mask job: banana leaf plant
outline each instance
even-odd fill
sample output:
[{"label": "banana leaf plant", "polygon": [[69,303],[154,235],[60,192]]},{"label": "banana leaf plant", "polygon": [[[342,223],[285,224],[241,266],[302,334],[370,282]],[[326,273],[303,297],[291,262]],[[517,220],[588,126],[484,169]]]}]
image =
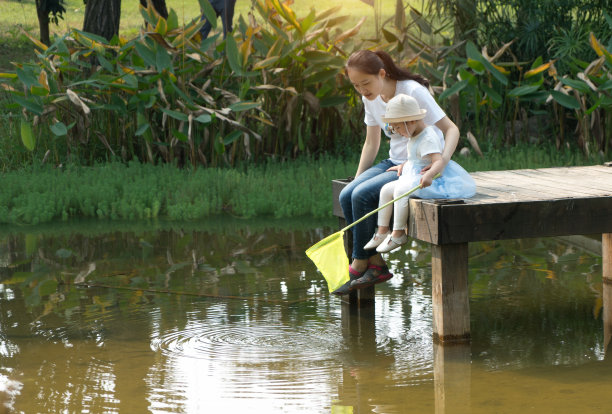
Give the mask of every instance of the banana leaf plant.
[{"label": "banana leaf plant", "polygon": [[[291,9],[289,1],[258,0],[255,5],[261,20],[250,14],[247,19],[240,17],[236,30],[222,41],[217,34],[202,41],[199,31],[203,23],[198,19],[181,25],[173,9],[165,19],[151,7],[141,9],[145,24],[139,34],[132,38],[116,37],[108,41],[98,36],[73,29],[47,46],[26,33],[37,48],[37,61],[33,63],[18,63],[14,73],[0,73],[0,86],[12,96],[7,109],[22,112],[21,139],[28,150],[52,151],[57,163],[75,153],[88,163],[115,157],[153,162],[173,162],[196,165],[233,165],[241,160],[273,156],[290,157],[305,153],[324,153],[337,147],[350,124],[345,122],[348,112],[360,109],[348,101],[352,92],[342,73],[345,58],[355,47],[354,38],[364,20],[351,29],[342,32],[339,25],[347,18],[335,17],[338,7],[317,14],[313,9],[306,17],[298,18]],[[199,0],[203,10],[213,23],[214,12],[206,0]]]}]

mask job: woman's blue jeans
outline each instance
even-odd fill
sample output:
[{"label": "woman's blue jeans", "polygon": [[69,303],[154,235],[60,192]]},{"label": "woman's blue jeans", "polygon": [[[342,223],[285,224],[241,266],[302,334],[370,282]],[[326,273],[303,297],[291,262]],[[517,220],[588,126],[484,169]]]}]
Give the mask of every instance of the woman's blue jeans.
[{"label": "woman's blue jeans", "polygon": [[[350,224],[378,207],[380,191],[383,186],[387,183],[398,179],[397,171],[385,171],[396,164],[387,159],[372,167],[364,172],[347,185],[341,192],[339,198],[346,222]],[[367,259],[372,256],[377,254],[376,250],[364,250],[363,247],[371,238],[375,231],[377,223],[377,216],[374,214],[351,228],[353,235],[353,248],[352,257],[355,259]]]}]

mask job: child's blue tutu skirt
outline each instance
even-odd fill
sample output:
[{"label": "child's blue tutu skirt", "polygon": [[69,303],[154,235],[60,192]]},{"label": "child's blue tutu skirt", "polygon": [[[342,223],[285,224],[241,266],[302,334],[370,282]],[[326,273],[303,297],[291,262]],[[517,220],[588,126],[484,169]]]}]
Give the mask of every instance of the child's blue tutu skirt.
[{"label": "child's blue tutu skirt", "polygon": [[[469,198],[475,195],[476,191],[476,186],[474,180],[465,169],[455,162],[451,160],[447,165],[439,178],[433,180],[432,185],[414,192],[411,197],[416,197],[426,199],[446,199]],[[399,179],[402,188],[405,192],[413,188],[419,184],[422,176],[420,173],[425,164],[408,162],[403,166],[402,174]]]}]

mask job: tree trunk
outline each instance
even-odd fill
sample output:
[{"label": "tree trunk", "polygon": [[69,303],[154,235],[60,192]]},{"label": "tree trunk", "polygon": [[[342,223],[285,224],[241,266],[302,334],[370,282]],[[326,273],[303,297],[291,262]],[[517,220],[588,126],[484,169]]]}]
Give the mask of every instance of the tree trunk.
[{"label": "tree trunk", "polygon": [[99,35],[109,40],[119,33],[120,12],[121,0],[88,0],[86,5],[83,31]]},{"label": "tree trunk", "polygon": [[[164,0],[149,0],[152,4],[154,9],[156,10],[159,15],[165,19],[169,18],[168,17],[168,11],[166,5],[166,1]],[[147,6],[147,0],[140,0],[140,4],[144,7],[146,8]]]},{"label": "tree trunk", "polygon": [[42,10],[43,8],[40,0],[36,0],[36,9],[39,23],[40,35],[40,41],[46,45],[50,45],[49,20],[49,14],[46,10]]}]

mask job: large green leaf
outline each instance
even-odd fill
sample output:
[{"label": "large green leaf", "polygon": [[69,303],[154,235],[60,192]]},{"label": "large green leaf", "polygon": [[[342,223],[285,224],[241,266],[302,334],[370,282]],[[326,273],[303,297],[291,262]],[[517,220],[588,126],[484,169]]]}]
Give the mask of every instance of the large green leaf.
[{"label": "large green leaf", "polygon": [[528,95],[535,92],[539,89],[539,85],[522,85],[524,86],[520,86],[513,89],[508,92],[508,96],[513,97],[518,97]]},{"label": "large green leaf", "polygon": [[230,105],[229,107],[232,111],[237,112],[238,112],[251,109],[256,108],[261,106],[261,103],[257,102],[245,101],[241,102],[240,102]]},{"label": "large green leaf", "polygon": [[144,60],[147,65],[155,67],[156,65],[156,60],[155,51],[151,50],[148,46],[142,43],[138,42],[135,46],[136,51],[140,57]]},{"label": "large green leaf", "polygon": [[612,91],[612,79],[608,80],[607,81],[600,85],[598,89],[604,91]]},{"label": "large green leaf", "polygon": [[481,86],[483,90],[493,103],[497,105],[501,105],[503,101],[503,99],[501,95],[496,91],[492,88],[485,84],[482,84]]},{"label": "large green leaf", "polygon": [[34,99],[29,99],[23,98],[19,96],[14,95],[13,100],[26,109],[31,112],[37,115],[42,115],[44,107]]},{"label": "large green leaf", "polygon": [[41,86],[37,78],[32,69],[28,67],[22,68],[17,68],[16,73],[19,79],[28,89],[34,86]]},{"label": "large green leaf", "polygon": [[305,83],[306,85],[310,85],[315,83],[324,82],[335,77],[338,73],[338,69],[325,69],[327,70],[322,70],[307,78]]},{"label": "large green leaf", "polygon": [[587,83],[582,80],[578,79],[560,78],[560,80],[563,84],[567,85],[580,92],[585,93],[589,93],[591,90]]},{"label": "large green leaf", "polygon": [[242,136],[243,132],[239,130],[235,130],[229,134],[223,139],[223,143],[224,145],[228,145],[232,143]]},{"label": "large green leaf", "polygon": [[457,82],[450,87],[443,91],[438,98],[439,100],[443,100],[450,96],[454,95],[462,90],[468,85],[469,81],[465,79],[458,82]]},{"label": "large green leaf", "polygon": [[235,39],[231,35],[227,35],[225,43],[226,47],[226,54],[230,67],[236,75],[240,76],[244,76],[245,73],[241,64],[241,57],[239,53]]},{"label": "large green leaf", "polygon": [[496,68],[479,52],[474,43],[470,41],[466,45],[466,51],[468,58],[479,62],[486,68],[488,72],[492,74],[495,79],[504,85],[508,85],[508,78],[501,72]]},{"label": "large green leaf", "polygon": [[161,111],[173,118],[181,121],[188,122],[188,115],[185,114],[181,112],[170,110],[165,108],[161,108]]},{"label": "large green leaf", "polygon": [[573,97],[565,94],[555,90],[551,90],[551,94],[554,100],[561,105],[567,108],[576,110],[580,109],[580,105],[578,101]]},{"label": "large green leaf", "polygon": [[107,71],[112,73],[114,71],[114,67],[101,53],[97,53],[97,57],[98,61],[103,68]]},{"label": "large green leaf", "polygon": [[217,29],[217,18],[216,13],[214,9],[208,0],[198,0],[200,5],[200,7],[204,15],[211,25],[213,29]]},{"label": "large green leaf", "polygon": [[336,56],[328,52],[319,50],[314,50],[310,51],[306,51],[301,55],[305,58],[309,65],[318,64],[324,64],[329,66],[338,67],[343,67],[345,63],[344,59],[338,56]]},{"label": "large green leaf", "polygon": [[167,20],[167,30],[170,31],[177,29],[179,26],[179,22],[178,17],[174,9],[170,9]]},{"label": "large green leaf", "polygon": [[68,129],[66,125],[62,122],[61,121],[51,125],[51,127],[50,128],[53,134],[59,137],[67,135]]},{"label": "large green leaf", "polygon": [[24,145],[29,151],[33,151],[35,147],[35,138],[33,133],[31,124],[23,118],[21,121],[21,135],[22,141]]},{"label": "large green leaf", "polygon": [[156,68],[158,72],[163,72],[165,69],[173,73],[174,69],[172,64],[172,60],[170,56],[164,47],[156,43],[155,64]]},{"label": "large green leaf", "polygon": [[218,39],[221,34],[222,33],[216,33],[216,34],[209,36],[205,39],[201,41],[200,46],[200,51],[204,53],[206,53],[211,46],[216,44],[217,39]]},{"label": "large green leaf", "polygon": [[470,58],[468,58],[467,63],[468,66],[474,70],[477,74],[482,75],[485,71],[485,66],[480,61]]},{"label": "large green leaf", "polygon": [[205,124],[209,124],[212,120],[212,119],[211,115],[207,114],[203,114],[193,119],[196,121]]}]

